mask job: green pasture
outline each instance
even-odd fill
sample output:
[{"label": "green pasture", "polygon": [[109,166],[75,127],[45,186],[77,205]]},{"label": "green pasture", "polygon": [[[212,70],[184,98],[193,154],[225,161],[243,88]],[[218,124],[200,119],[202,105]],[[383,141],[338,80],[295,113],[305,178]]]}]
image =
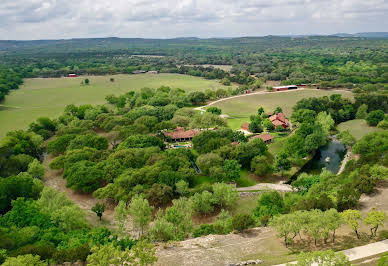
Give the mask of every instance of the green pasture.
[{"label": "green pasture", "polygon": [[[146,87],[156,88],[162,86],[169,86],[173,88],[182,88],[188,92],[193,91],[202,91],[208,89],[226,88],[216,80],[208,80],[201,78],[177,74],[161,74],[157,75],[147,74],[141,74],[139,75],[85,76],[74,78],[44,78],[26,79],[24,84],[20,89],[10,93],[0,107],[0,139],[5,136],[6,132],[17,129],[23,129],[27,128],[29,124],[37,118],[42,116],[55,117],[61,113],[66,105],[71,104],[101,104],[105,103],[105,96],[109,94],[122,94],[130,90],[134,90]],[[90,81],[90,85],[81,85],[81,82],[87,77]],[[111,77],[114,78],[114,82],[109,81]]]},{"label": "green pasture", "polygon": [[[262,94],[256,94],[228,99],[214,104],[211,106],[216,106],[222,109],[223,114],[227,114],[233,118],[239,118],[240,122],[245,120],[241,118],[247,118],[251,115],[256,113],[258,108],[262,105],[266,112],[272,112],[276,107],[280,106],[283,110],[286,116],[290,116],[292,112],[292,107],[300,100],[304,98],[328,96],[334,94],[340,94],[351,99],[352,95],[351,92],[347,91],[329,90],[306,89],[302,90],[298,90],[286,92],[274,92]],[[231,127],[235,126],[232,121],[228,121]]]},{"label": "green pasture", "polygon": [[348,131],[358,140],[362,138],[364,136],[377,131],[382,131],[382,129],[375,127],[368,126],[365,120],[361,119],[354,119],[356,120],[345,121],[347,122],[340,123],[336,128],[340,131],[350,130]]}]

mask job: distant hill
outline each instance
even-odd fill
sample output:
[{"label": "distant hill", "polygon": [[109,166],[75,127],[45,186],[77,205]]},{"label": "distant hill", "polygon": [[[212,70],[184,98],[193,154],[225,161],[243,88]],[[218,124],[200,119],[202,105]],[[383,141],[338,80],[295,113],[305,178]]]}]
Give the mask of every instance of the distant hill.
[{"label": "distant hill", "polygon": [[372,38],[388,38],[388,32],[363,32],[361,33],[350,34],[346,33],[339,33],[331,35],[329,36],[342,37],[355,37]]},{"label": "distant hill", "polygon": [[362,45],[368,46],[368,42],[385,41],[388,36],[388,32],[366,32],[354,34],[342,33],[331,35],[271,35],[258,37],[252,36],[241,37],[211,38],[183,37],[168,39],[119,38],[118,37],[98,38],[83,38],[48,40],[0,40],[0,51],[2,55],[20,53],[27,54],[46,53],[72,53],[87,52],[89,53],[114,52],[118,54],[123,53],[157,55],[175,55],[178,51],[183,54],[190,50],[196,51],[200,48],[203,53],[215,50],[216,46],[219,51],[227,49],[234,49],[243,45],[245,49],[257,52],[264,51],[268,49],[281,48],[304,47],[306,49],[321,47],[337,47],[339,44],[343,46],[348,46],[361,45],[356,43],[363,39]]}]

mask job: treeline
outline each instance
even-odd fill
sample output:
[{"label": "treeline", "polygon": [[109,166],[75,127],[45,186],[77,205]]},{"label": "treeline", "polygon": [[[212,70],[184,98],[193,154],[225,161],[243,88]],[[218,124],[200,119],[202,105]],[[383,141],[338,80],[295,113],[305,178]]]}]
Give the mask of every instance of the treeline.
[{"label": "treeline", "polygon": [[12,90],[18,89],[18,88],[23,82],[22,78],[23,76],[19,73],[15,72],[13,69],[9,68],[0,68],[0,102],[4,100],[6,95]]},{"label": "treeline", "polygon": [[[180,73],[212,79],[224,79],[224,83],[234,82],[244,85],[250,85],[255,81],[254,77],[264,80],[280,80],[284,84],[319,83],[322,88],[334,88],[338,87],[359,88],[369,84],[376,84],[379,90],[384,89],[388,81],[386,61],[388,56],[385,48],[387,40],[371,40],[354,38],[320,37],[296,38],[267,37],[263,38],[248,38],[199,40],[177,40],[103,39],[69,40],[64,42],[59,46],[54,45],[55,41],[44,42],[16,43],[15,48],[11,48],[4,53],[1,65],[7,68],[11,67],[23,77],[59,77],[74,73],[81,75],[109,75],[122,73],[127,74],[135,70],[158,70],[163,73]],[[217,68],[197,66],[206,64],[223,65],[233,65],[231,73]]]}]

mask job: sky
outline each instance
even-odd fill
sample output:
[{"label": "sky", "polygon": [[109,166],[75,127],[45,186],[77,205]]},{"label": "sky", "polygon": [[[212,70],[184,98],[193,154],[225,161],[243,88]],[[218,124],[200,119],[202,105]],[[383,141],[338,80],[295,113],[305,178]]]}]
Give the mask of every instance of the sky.
[{"label": "sky", "polygon": [[106,37],[151,38],[199,37],[201,38],[222,37],[258,36],[271,35],[326,34],[388,31],[388,0],[0,0],[0,39],[5,40],[67,39],[72,38]]}]

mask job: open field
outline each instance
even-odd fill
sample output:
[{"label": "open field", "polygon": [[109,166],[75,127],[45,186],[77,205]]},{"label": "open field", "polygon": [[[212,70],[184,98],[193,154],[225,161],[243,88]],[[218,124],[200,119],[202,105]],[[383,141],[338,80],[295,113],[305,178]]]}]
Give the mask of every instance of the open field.
[{"label": "open field", "polygon": [[184,66],[194,67],[198,66],[205,67],[211,67],[223,70],[228,72],[231,71],[232,67],[232,65],[215,65],[209,64],[206,64],[202,65],[186,65]]},{"label": "open field", "polygon": [[[216,106],[222,109],[223,113],[235,118],[248,118],[252,114],[256,114],[258,107],[262,106],[266,112],[270,112],[280,105],[287,117],[290,116],[292,112],[292,107],[300,100],[304,98],[328,96],[334,94],[340,94],[347,97],[352,97],[351,91],[334,90],[330,91],[324,90],[308,89],[304,89],[300,90],[281,92],[268,93],[249,95],[227,99],[216,103],[211,106]],[[228,122],[233,126],[233,122]]]},{"label": "open field", "polygon": [[342,123],[337,126],[338,130],[341,131],[349,130],[350,133],[358,140],[362,138],[364,136],[377,131],[382,131],[382,129],[375,127],[368,126],[365,120],[361,119],[356,119],[354,120],[347,121]]},{"label": "open field", "polygon": [[[25,129],[32,121],[41,116],[56,117],[61,113],[66,105],[71,104],[101,104],[105,103],[105,96],[109,94],[121,94],[133,89],[139,89],[143,87],[157,88],[163,85],[175,88],[181,88],[187,91],[193,91],[222,88],[225,87],[216,80],[209,80],[185,75],[173,74],[161,74],[157,75],[145,74],[140,75],[86,76],[74,78],[48,78],[26,79],[24,85],[18,90],[12,92],[6,99],[0,107],[0,139],[5,136],[6,132],[17,129]],[[89,78],[91,84],[83,87],[80,84],[85,78]],[[111,76],[115,81],[110,83]]]}]

